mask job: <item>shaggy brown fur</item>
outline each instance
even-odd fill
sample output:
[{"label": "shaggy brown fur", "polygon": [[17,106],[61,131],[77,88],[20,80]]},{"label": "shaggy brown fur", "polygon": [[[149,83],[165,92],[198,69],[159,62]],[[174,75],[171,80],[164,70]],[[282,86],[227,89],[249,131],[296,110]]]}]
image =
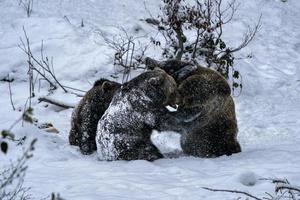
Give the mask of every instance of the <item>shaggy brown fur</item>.
[{"label": "shaggy brown fur", "polygon": [[95,135],[96,137],[97,125],[99,120],[102,116],[108,107],[116,91],[116,90],[120,88],[120,84],[115,82],[104,79],[100,79],[94,83],[94,85],[85,95],[74,110],[72,114],[71,129],[69,135],[69,141],[71,145],[79,146],[82,153],[85,154],[90,154],[96,150]]},{"label": "shaggy brown fur", "polygon": [[152,161],[163,157],[159,151],[152,143],[150,139],[151,134],[157,123],[157,120],[161,120],[161,115],[165,113],[165,106],[174,98],[173,94],[177,89],[177,85],[173,78],[161,69],[156,69],[144,73],[124,84],[122,88],[116,93],[109,107],[101,119],[98,124],[97,136],[96,138],[98,155],[101,160],[135,160],[139,159]]},{"label": "shaggy brown fur", "polygon": [[174,78],[178,85],[178,92],[181,100],[177,112],[165,114],[164,118],[158,126],[160,130],[171,130],[178,131],[182,134],[181,141],[181,146],[185,154],[201,157],[214,157],[224,155],[229,155],[240,152],[241,148],[237,140],[238,127],[236,119],[234,102],[231,96],[231,90],[226,80],[218,73],[210,69],[175,60],[160,62],[148,60],[148,63],[167,70]]}]

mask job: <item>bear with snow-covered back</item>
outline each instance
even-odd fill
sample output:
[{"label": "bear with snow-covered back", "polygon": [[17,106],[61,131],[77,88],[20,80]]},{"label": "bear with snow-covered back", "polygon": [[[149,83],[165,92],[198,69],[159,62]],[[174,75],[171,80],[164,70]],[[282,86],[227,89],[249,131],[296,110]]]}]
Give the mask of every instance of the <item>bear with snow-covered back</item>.
[{"label": "bear with snow-covered back", "polygon": [[72,114],[71,125],[71,129],[69,135],[69,143],[72,145],[79,146],[80,150],[83,154],[90,154],[96,151],[96,144],[95,140],[98,121],[102,116],[108,107],[114,95],[116,90],[120,88],[120,84],[116,82],[110,81],[106,79],[100,79],[95,82],[93,87],[89,90],[81,100],[74,110]]},{"label": "bear with snow-covered back", "polygon": [[97,151],[100,160],[147,160],[152,161],[163,157],[159,151],[152,143],[150,139],[151,134],[162,114],[165,114],[165,107],[172,100],[177,88],[176,83],[173,78],[164,71],[160,69],[155,69],[152,71],[148,71],[144,73],[124,84],[119,91],[117,91],[109,107],[98,123],[97,136],[96,135]]},{"label": "bear with snow-covered back", "polygon": [[200,157],[215,157],[223,155],[229,155],[240,152],[241,148],[237,140],[237,136],[238,130],[235,112],[235,107],[234,102],[231,96],[231,90],[226,80],[216,71],[189,63],[176,60],[170,60],[162,62],[147,58],[146,61],[147,68],[151,69],[158,67],[163,69],[175,79],[178,85],[178,92],[181,100],[176,113],[166,113],[160,121],[159,130],[171,130],[176,131],[182,134],[181,141],[181,146],[185,154]]}]

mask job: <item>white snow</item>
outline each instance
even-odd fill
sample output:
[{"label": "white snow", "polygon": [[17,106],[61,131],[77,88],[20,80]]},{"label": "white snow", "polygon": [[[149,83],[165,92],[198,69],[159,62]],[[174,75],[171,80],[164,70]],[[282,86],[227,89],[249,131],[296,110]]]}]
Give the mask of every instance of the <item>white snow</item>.
[{"label": "white snow", "polygon": [[[235,99],[239,130],[238,138],[242,147],[242,153],[211,159],[188,157],[161,159],[153,162],[141,161],[119,161],[113,162],[99,161],[96,154],[89,156],[81,155],[79,148],[68,145],[68,135],[72,110],[62,110],[57,107],[38,102],[37,98],[48,94],[48,85],[42,81],[40,91],[36,85],[36,96],[33,100],[34,116],[41,122],[51,122],[60,132],[59,134],[47,133],[30,124],[18,125],[12,131],[19,137],[27,135],[27,145],[32,138],[38,138],[34,157],[30,160],[25,185],[31,187],[30,193],[37,199],[48,196],[52,192],[58,192],[67,200],[158,199],[166,200],[181,199],[187,200],[204,199],[235,199],[240,195],[209,192],[200,187],[209,187],[223,189],[236,189],[249,192],[258,196],[263,196],[265,192],[273,192],[275,186],[259,178],[287,178],[292,185],[300,185],[300,20],[300,0],[289,0],[284,3],[279,0],[247,0],[242,2],[234,22],[224,29],[227,39],[234,45],[238,45],[248,24],[254,24],[262,12],[262,28],[254,40],[238,57],[253,52],[253,59],[236,60],[235,66],[243,75],[243,90],[241,95]],[[32,16],[28,19],[24,10],[18,4],[18,0],[0,0],[0,80],[8,75],[16,80],[11,84],[15,111],[10,106],[8,83],[0,81],[0,130],[9,128],[21,115],[28,95],[26,55],[18,48],[24,27],[30,39],[33,53],[38,57],[40,53],[41,41],[44,40],[44,53],[54,60],[54,66],[57,77],[65,85],[85,90],[89,89],[94,81],[102,77],[110,78],[115,72],[111,58],[113,51],[107,48],[97,33],[98,29],[108,35],[117,34],[117,26],[122,26],[130,33],[135,33],[135,27],[141,27],[138,35],[155,34],[155,30],[138,19],[149,17],[148,9],[154,17],[158,12],[159,0],[147,0],[145,9],[144,1],[126,0],[121,1],[117,0],[100,1],[92,0],[35,0]],[[162,151],[180,151],[178,136],[169,133],[159,134],[155,133],[152,138]],[[10,142],[8,155],[0,154],[0,171],[22,153],[22,147]],[[80,98],[70,94],[66,94],[59,89],[50,96],[70,104],[78,102]],[[155,49],[149,52],[149,56],[157,56]],[[79,27],[83,18],[84,27]],[[121,75],[117,80],[121,80]]]}]

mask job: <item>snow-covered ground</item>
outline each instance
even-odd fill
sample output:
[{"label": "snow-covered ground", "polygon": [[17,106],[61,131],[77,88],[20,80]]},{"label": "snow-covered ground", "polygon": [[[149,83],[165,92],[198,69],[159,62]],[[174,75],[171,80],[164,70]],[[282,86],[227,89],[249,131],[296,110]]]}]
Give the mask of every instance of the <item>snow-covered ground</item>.
[{"label": "snow-covered ground", "polygon": [[[253,53],[253,59],[237,60],[235,65],[243,75],[243,93],[235,99],[239,128],[239,140],[244,152],[229,157],[225,156],[213,159],[205,159],[189,157],[182,157],[174,159],[162,159],[154,162],[140,161],[126,161],[108,162],[98,161],[96,154],[89,156],[83,156],[76,147],[70,146],[67,140],[72,109],[62,110],[52,106],[45,107],[46,103],[38,103],[37,96],[47,95],[47,85],[43,82],[40,91],[36,91],[36,96],[33,100],[34,116],[41,122],[51,122],[60,132],[59,134],[47,133],[29,124],[19,125],[12,130],[19,137],[26,134],[29,138],[38,138],[34,157],[30,161],[25,184],[31,187],[30,192],[38,199],[46,196],[53,192],[61,193],[63,197],[70,200],[121,199],[191,199],[236,199],[239,195],[209,192],[200,187],[208,187],[244,190],[260,196],[273,191],[273,185],[258,179],[271,177],[288,178],[291,183],[300,185],[300,20],[300,0],[289,0],[285,3],[279,0],[248,0],[243,1],[235,19],[231,25],[225,29],[226,36],[232,44],[237,44],[248,24],[254,24],[262,13],[262,27],[255,39],[242,53]],[[105,1],[87,0],[35,0],[32,17],[27,18],[24,10],[18,4],[19,0],[0,0],[0,80],[8,75],[16,80],[11,84],[13,95],[13,101],[18,111],[13,111],[10,102],[7,82],[0,82],[0,130],[7,129],[21,114],[28,95],[26,55],[18,48],[24,27],[30,39],[33,53],[39,56],[41,41],[44,40],[44,53],[54,59],[54,66],[57,77],[65,85],[87,90],[95,80],[101,77],[113,78],[114,70],[110,56],[113,52],[105,46],[103,41],[97,32],[101,31],[108,36],[115,34],[118,26],[124,27],[128,32],[134,34],[138,26],[141,35],[149,34],[153,29],[138,20],[149,16],[148,10],[154,14],[158,12],[159,0],[138,1],[134,0],[109,0]],[[154,134],[153,139],[163,150],[178,149],[178,135],[164,135]],[[23,150],[11,142],[8,155],[0,154],[0,170],[11,160],[16,160]],[[71,103],[79,102],[79,97],[56,90],[51,97]],[[85,26],[80,28],[82,18]],[[252,181],[254,186],[246,186]]]}]

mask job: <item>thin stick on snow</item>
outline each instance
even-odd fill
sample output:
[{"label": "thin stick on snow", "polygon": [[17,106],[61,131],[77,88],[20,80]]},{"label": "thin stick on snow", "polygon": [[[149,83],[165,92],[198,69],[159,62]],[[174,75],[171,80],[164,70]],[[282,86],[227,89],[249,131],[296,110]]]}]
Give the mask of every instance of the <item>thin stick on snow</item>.
[{"label": "thin stick on snow", "polygon": [[295,193],[293,192],[300,193],[300,187],[295,186],[290,184],[290,183],[287,179],[271,178],[262,178],[259,180],[266,180],[270,181],[275,184],[276,184],[275,189],[275,191],[276,193],[286,191],[289,193],[292,200],[296,200]]},{"label": "thin stick on snow", "polygon": [[202,187],[203,189],[215,192],[222,192],[235,193],[242,194],[252,198],[256,200],[264,200],[248,193],[243,191],[233,190],[219,189],[215,189],[204,187]]},{"label": "thin stick on snow", "polygon": [[67,109],[71,108],[75,108],[75,106],[67,103],[62,102],[58,100],[52,99],[54,98],[46,97],[41,97],[37,99],[40,101],[38,102],[45,102],[61,107]]}]

